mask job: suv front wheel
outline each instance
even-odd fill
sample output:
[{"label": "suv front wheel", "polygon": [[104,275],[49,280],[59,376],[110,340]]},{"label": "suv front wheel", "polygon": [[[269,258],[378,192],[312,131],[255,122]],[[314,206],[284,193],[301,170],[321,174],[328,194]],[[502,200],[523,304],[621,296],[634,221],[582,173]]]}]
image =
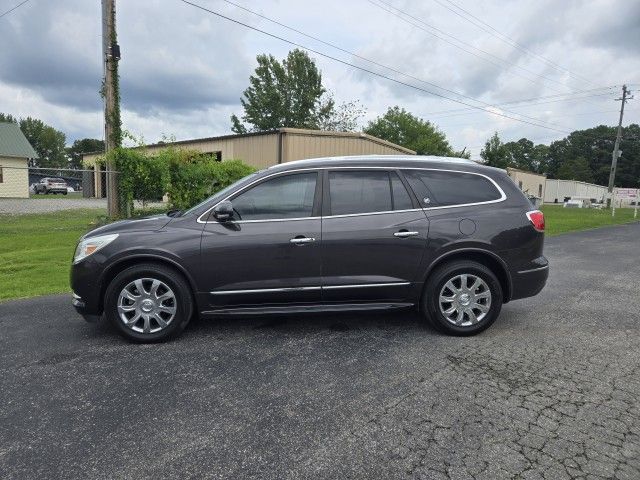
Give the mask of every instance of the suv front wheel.
[{"label": "suv front wheel", "polygon": [[489,327],[498,317],[502,306],[503,296],[500,284],[494,273],[486,266],[477,262],[464,260],[458,260],[440,266],[431,274],[427,280],[421,306],[423,313],[432,325],[439,330],[451,335],[464,336],[476,334]]},{"label": "suv front wheel", "polygon": [[105,294],[105,314],[120,334],[131,340],[144,343],[162,341],[178,335],[186,327],[193,313],[193,303],[190,288],[186,280],[176,271],[163,265],[147,264],[139,264],[128,268],[118,274],[110,283]]}]

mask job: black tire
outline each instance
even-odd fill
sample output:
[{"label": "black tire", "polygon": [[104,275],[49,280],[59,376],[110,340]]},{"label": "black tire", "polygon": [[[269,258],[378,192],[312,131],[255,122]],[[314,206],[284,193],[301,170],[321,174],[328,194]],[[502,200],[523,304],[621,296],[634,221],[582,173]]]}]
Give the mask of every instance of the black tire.
[{"label": "black tire", "polygon": [[[150,343],[164,341],[178,336],[188,324],[192,316],[194,303],[190,286],[181,273],[169,267],[157,264],[146,263],[132,266],[119,273],[108,286],[105,295],[105,315],[120,334],[129,340],[140,343]],[[132,282],[142,278],[159,280],[171,289],[175,297],[174,304],[176,308],[175,314],[166,327],[156,332],[147,333],[135,331],[124,323],[118,312],[118,299],[124,288]]]},{"label": "black tire", "polygon": [[66,196],[68,192],[61,192],[64,193],[62,194]]},{"label": "black tire", "polygon": [[[430,274],[425,286],[421,303],[421,313],[432,326],[444,333],[456,336],[469,336],[479,333],[489,327],[498,317],[502,308],[503,298],[502,288],[495,274],[486,266],[477,262],[468,260],[457,260],[440,266]],[[447,283],[458,276],[463,274],[475,276],[481,279],[490,292],[490,302],[489,309],[478,322],[467,325],[456,325],[445,316],[440,307],[440,294]],[[471,318],[465,312],[462,323],[471,323]],[[460,280],[454,280],[454,286],[462,287]],[[453,302],[445,304],[450,307],[454,306]],[[478,310],[478,317],[483,313]],[[486,302],[486,300],[478,300],[478,302]],[[447,294],[452,291],[446,290]]]}]

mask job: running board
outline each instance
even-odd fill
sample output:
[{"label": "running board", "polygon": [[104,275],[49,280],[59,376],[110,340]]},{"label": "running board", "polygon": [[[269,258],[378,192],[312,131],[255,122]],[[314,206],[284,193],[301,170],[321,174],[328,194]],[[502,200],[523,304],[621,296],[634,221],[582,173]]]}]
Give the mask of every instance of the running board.
[{"label": "running board", "polygon": [[292,314],[293,313],[312,313],[335,312],[361,311],[384,310],[391,310],[414,307],[414,303],[398,302],[392,303],[377,303],[355,304],[328,304],[306,305],[274,306],[228,308],[210,310],[199,312],[203,316],[221,316],[244,315]]}]

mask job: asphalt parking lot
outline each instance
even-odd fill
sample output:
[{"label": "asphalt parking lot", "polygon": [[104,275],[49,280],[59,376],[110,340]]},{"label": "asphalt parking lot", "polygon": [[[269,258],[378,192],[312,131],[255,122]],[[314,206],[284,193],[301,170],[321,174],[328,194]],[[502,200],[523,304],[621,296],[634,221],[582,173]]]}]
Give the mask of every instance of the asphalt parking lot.
[{"label": "asphalt parking lot", "polygon": [[545,252],[553,265],[548,286],[540,296],[506,305],[500,319],[486,332],[474,338],[447,338],[423,326],[414,314],[256,318],[196,322],[177,341],[159,345],[130,345],[105,327],[86,324],[71,309],[69,296],[52,296],[0,304],[0,370],[0,478],[287,478],[561,479],[640,478],[640,223],[548,238]]}]

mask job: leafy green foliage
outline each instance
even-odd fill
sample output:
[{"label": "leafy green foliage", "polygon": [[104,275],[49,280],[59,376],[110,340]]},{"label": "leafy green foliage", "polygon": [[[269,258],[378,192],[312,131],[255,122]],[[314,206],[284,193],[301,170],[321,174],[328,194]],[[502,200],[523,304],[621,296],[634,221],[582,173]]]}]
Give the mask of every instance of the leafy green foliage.
[{"label": "leafy green foliage", "polygon": [[[429,155],[452,156],[456,155],[447,140],[445,134],[434,125],[413,115],[402,108],[396,106],[388,109],[385,114],[370,122],[364,130],[367,134],[377,137],[413,150],[420,155]],[[469,156],[460,151],[457,155]]]},{"label": "leafy green foliage", "polygon": [[487,141],[484,147],[481,151],[480,155],[486,165],[498,168],[507,168],[509,166],[509,160],[505,146],[496,131]]},{"label": "leafy green foliage", "polygon": [[97,152],[103,152],[105,149],[103,141],[98,139],[86,138],[75,140],[71,147],[67,147],[67,153],[69,160],[69,168],[80,169],[82,168],[82,158],[83,154]]},{"label": "leafy green foliage", "polygon": [[582,181],[591,183],[594,179],[593,174],[588,163],[584,157],[579,157],[575,158],[570,158],[561,165],[556,174],[557,178],[561,179]]},{"label": "leafy green foliage", "polygon": [[170,201],[172,207],[182,210],[189,208],[216,192],[256,170],[252,167],[247,165],[238,160],[231,160],[217,163],[214,158],[193,151],[168,148],[159,155],[168,165],[169,177],[168,193]]},{"label": "leafy green foliage", "polygon": [[134,214],[134,200],[142,201],[142,209],[146,209],[149,202],[161,200],[166,193],[168,195],[171,208],[183,210],[196,204],[217,191],[235,182],[241,178],[255,171],[253,167],[247,165],[238,160],[219,162],[213,157],[197,151],[180,149],[170,146],[152,155],[147,154],[143,144],[136,148],[117,148],[108,153],[109,159],[113,161],[119,174],[120,199],[124,216],[129,217]]},{"label": "leafy green foliage", "polygon": [[356,102],[346,102],[336,107],[333,96],[328,94],[322,83],[322,74],[306,52],[296,49],[289,52],[286,59],[281,62],[271,55],[257,55],[258,66],[249,80],[250,85],[243,93],[241,103],[244,109],[242,121],[235,115],[231,115],[232,131],[240,134],[252,131],[262,131],[285,127],[344,131],[351,131],[357,128],[359,119],[363,116],[365,110]]},{"label": "leafy green foliage", "polygon": [[[480,154],[486,164],[500,168],[513,167],[544,174],[551,178],[555,178],[591,182],[601,185],[608,185],[612,154],[617,130],[615,127],[599,126],[594,128],[573,132],[563,139],[552,142],[549,146],[541,144],[536,145],[530,140],[523,138],[515,142],[503,143],[496,132],[488,141]],[[635,123],[623,128],[620,148],[623,154],[618,161],[615,183],[617,187],[640,187],[640,126]]]}]

